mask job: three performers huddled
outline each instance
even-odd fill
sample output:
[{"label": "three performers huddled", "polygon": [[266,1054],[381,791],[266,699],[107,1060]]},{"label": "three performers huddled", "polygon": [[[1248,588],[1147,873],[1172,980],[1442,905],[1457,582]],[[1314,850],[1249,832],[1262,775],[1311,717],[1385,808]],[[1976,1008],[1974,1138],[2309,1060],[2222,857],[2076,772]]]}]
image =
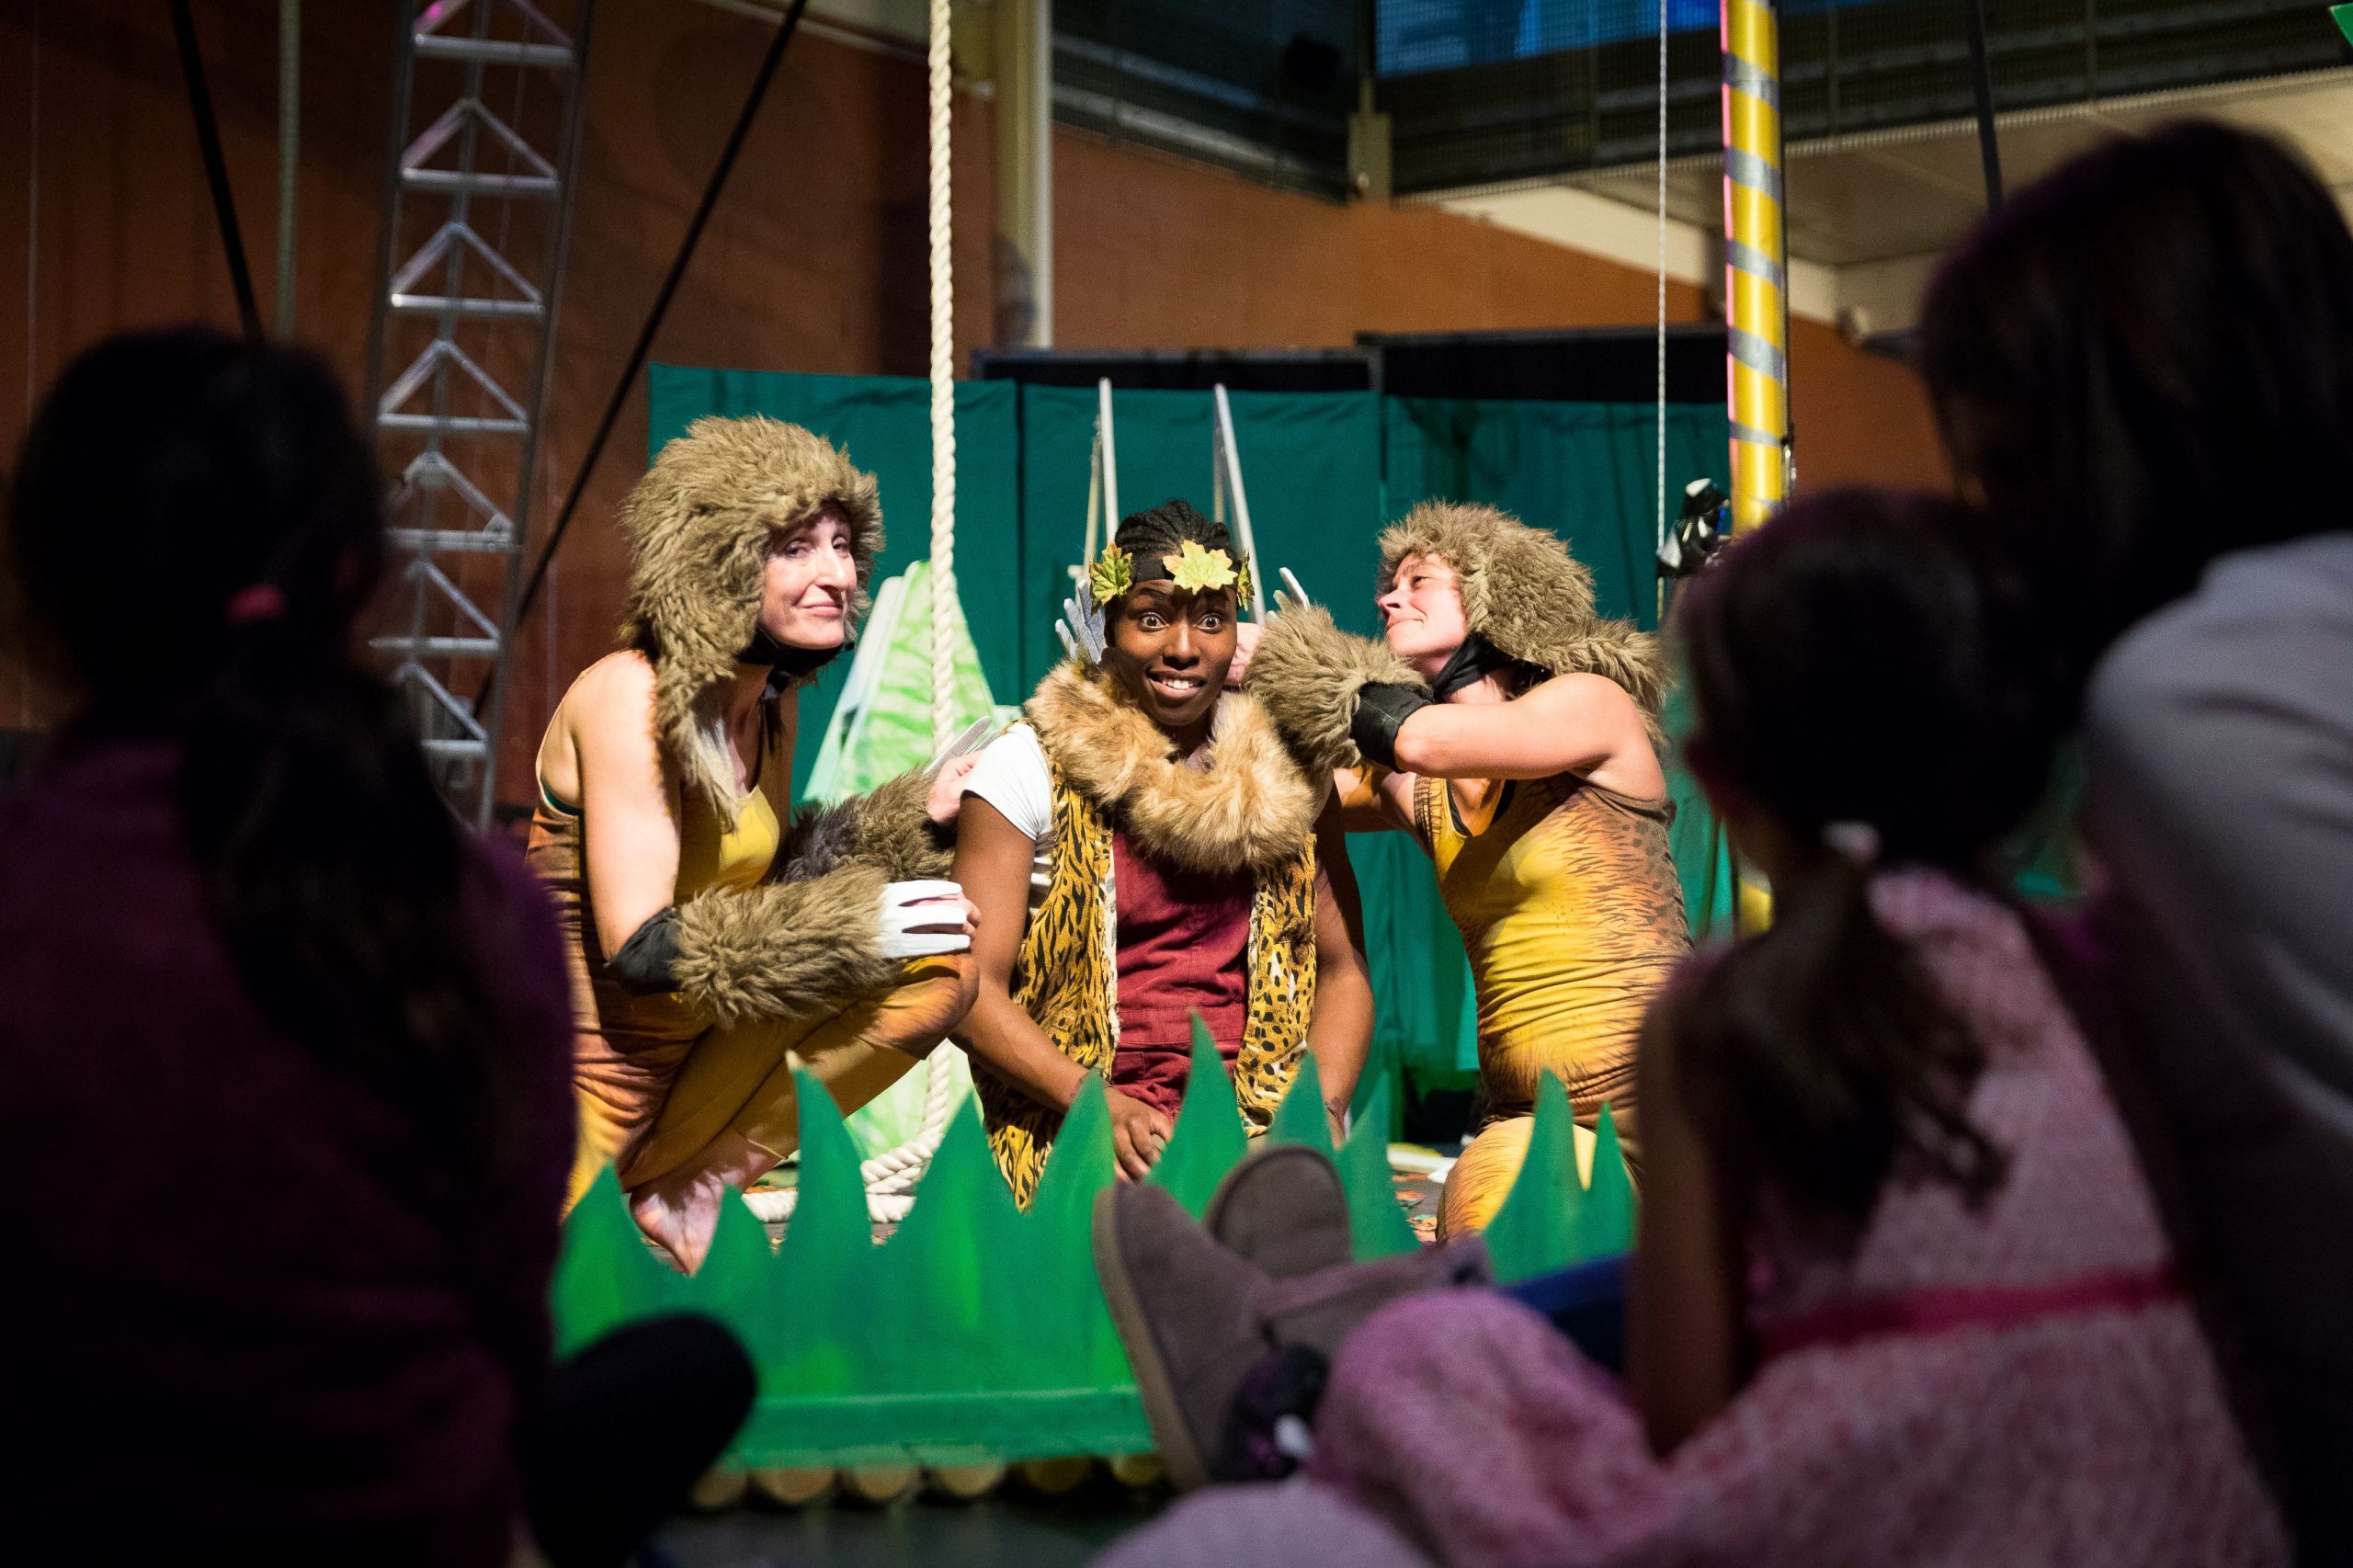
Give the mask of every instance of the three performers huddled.
[{"label": "three performers huddled", "polygon": [[1688,945],[1655,738],[1664,670],[1651,636],[1596,614],[1590,577],[1557,540],[1489,507],[1426,504],[1381,537],[1384,644],[1347,636],[1310,604],[1245,626],[1249,564],[1224,528],[1177,500],[1126,518],[1087,574],[1071,658],[1045,677],[1017,722],[979,755],[819,811],[790,812],[795,690],[853,640],[881,530],[874,483],[827,441],[796,426],[756,417],[703,420],[665,448],[623,508],[633,560],[623,648],[584,672],[561,702],[541,745],[530,856],[563,906],[574,984],[581,1140],[573,1201],[609,1162],[645,1233],[690,1269],[706,1253],[722,1202],[796,1148],[795,1066],[807,1067],[848,1112],[948,1039],[967,1050],[993,1152],[1018,1199],[1029,1201],[1063,1115],[1090,1075],[1103,1079],[1120,1175],[1143,1176],[1165,1147],[1188,1079],[1197,1015],[1223,1058],[1247,1131],[1263,1133],[1309,1052],[1337,1128],[1368,1056],[1374,1013],[1344,833],[1398,827],[1421,839],[1472,960],[1480,1022],[1478,1124],[1441,1197],[1441,1231],[1475,1230],[1492,1219],[1523,1161],[1540,1074],[1559,1074],[1584,1125],[1608,1101],[1631,1164],[1638,1160],[1632,1059],[1642,1013]]}]

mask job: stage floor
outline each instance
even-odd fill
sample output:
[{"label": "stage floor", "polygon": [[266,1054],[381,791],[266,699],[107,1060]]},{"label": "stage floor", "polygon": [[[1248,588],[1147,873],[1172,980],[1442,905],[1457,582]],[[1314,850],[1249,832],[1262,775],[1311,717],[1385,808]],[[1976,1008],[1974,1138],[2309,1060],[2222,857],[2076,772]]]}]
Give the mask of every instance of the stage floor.
[{"label": "stage floor", "polygon": [[1165,1492],[1134,1496],[1107,1483],[1085,1495],[1047,1502],[999,1494],[965,1506],[919,1498],[875,1509],[835,1503],[793,1513],[744,1508],[722,1514],[677,1518],[661,1531],[644,1557],[649,1568],[929,1568],[938,1563],[973,1568],[1078,1568],[1118,1536],[1148,1518],[1167,1502]]}]

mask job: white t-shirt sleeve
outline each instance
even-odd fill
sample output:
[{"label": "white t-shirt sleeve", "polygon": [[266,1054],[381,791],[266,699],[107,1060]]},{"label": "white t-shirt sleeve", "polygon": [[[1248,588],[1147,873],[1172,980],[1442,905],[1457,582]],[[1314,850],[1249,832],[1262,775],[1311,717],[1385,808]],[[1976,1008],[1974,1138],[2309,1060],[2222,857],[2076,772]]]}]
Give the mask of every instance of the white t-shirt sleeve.
[{"label": "white t-shirt sleeve", "polygon": [[1029,902],[1031,911],[1037,908],[1051,880],[1054,837],[1051,773],[1035,733],[1027,723],[1017,723],[984,748],[963,783],[963,793],[987,801],[1017,829],[1031,838],[1035,846]]},{"label": "white t-shirt sleeve", "polygon": [[1052,830],[1052,802],[1050,769],[1034,731],[1025,723],[1016,723],[984,748],[963,781],[963,794],[979,796],[1032,841],[1050,839]]}]

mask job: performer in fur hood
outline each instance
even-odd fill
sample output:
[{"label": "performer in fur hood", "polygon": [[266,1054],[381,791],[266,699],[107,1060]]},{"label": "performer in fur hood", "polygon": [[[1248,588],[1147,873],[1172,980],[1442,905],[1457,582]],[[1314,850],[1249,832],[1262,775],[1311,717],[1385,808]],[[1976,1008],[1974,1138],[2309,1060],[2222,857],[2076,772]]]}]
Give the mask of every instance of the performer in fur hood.
[{"label": "performer in fur hood", "polygon": [[612,1161],[641,1227],[688,1270],[699,1266],[726,1193],[762,1175],[796,1146],[795,1064],[812,1069],[847,1111],[867,1102],[939,1041],[970,1005],[972,908],[949,881],[946,832],[927,815],[928,779],[912,773],[858,801],[790,820],[797,691],[850,642],[881,536],[875,482],[823,438],[797,426],[756,417],[700,420],[665,448],[621,509],[633,560],[622,648],[584,671],[559,705],[540,746],[529,858],[555,895],[568,932],[577,1020],[576,1084],[581,1126],[571,1201]]},{"label": "performer in fur hood", "polygon": [[1316,833],[1326,788],[1300,772],[1257,700],[1226,687],[1246,570],[1224,528],[1175,500],[1125,519],[1089,576],[1100,624],[1081,608],[1078,650],[1041,683],[1020,722],[992,744],[964,780],[954,873],[981,915],[973,946],[980,994],[962,1028],[993,1148],[1020,1202],[1029,1201],[1062,1117],[1091,1073],[1105,1079],[1121,1177],[1143,1176],[1166,1143],[1188,1077],[1190,1017],[1198,1011],[1225,1060],[1247,1130],[1263,1133],[1307,1051],[1314,1052],[1328,1111],[1344,1112],[1370,1044],[1373,1003],[1353,925],[1354,888],[1336,828]]},{"label": "performer in fur hood", "polygon": [[1427,502],[1382,534],[1379,601],[1387,645],[1343,635],[1323,608],[1294,605],[1274,617],[1245,658],[1249,690],[1259,698],[1308,767],[1336,770],[1347,828],[1412,831],[1436,860],[1442,896],[1464,939],[1477,987],[1480,1079],[1474,1138],[1449,1175],[1441,1200],[1441,1234],[1483,1228],[1501,1206],[1525,1156],[1540,1073],[1563,1077],[1580,1123],[1589,1128],[1607,1099],[1631,1165],[1640,1160],[1633,1064],[1637,1035],[1647,1005],[1689,943],[1666,835],[1672,811],[1657,754],[1656,710],[1665,683],[1663,661],[1652,636],[1597,615],[1590,574],[1555,537],[1488,506]]}]

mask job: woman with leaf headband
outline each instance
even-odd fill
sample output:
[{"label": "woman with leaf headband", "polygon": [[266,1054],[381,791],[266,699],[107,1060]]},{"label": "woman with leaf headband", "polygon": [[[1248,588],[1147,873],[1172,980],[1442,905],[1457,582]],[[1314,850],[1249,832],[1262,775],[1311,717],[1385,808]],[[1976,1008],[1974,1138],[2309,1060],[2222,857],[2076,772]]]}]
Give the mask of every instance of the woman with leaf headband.
[{"label": "woman with leaf headband", "polygon": [[1247,574],[1225,528],[1174,500],[1123,520],[1074,608],[1074,656],[1043,680],[1020,722],[994,743],[964,782],[954,874],[981,914],[973,946],[981,992],[962,1028],[994,1152],[1021,1202],[1029,1202],[1063,1117],[1090,1075],[1106,1079],[1116,1154],[1123,1179],[1144,1176],[1166,1142],[1189,1074],[1190,1018],[1198,1013],[1225,1062],[1246,1128],[1264,1132],[1306,1051],[1314,1052],[1328,1109],[1344,1110],[1370,1041],[1371,994],[1350,925],[1354,891],[1336,831],[1317,832],[1324,790],[1298,769],[1257,701],[1226,687]]},{"label": "woman with leaf headband", "polygon": [[794,1067],[808,1066],[847,1111],[872,1097],[942,1040],[972,1000],[971,907],[948,881],[945,831],[926,814],[927,777],[914,772],[860,799],[790,820],[796,691],[848,645],[881,536],[875,482],[823,438],[795,426],[753,417],[701,420],[665,449],[622,507],[633,561],[623,647],[585,671],[560,704],[540,746],[530,858],[555,894],[569,935],[578,1035],[574,1074],[582,1125],[570,1201],[611,1161],[641,1227],[690,1271],[707,1251],[724,1195],[762,1175],[797,1145]]},{"label": "woman with leaf headband", "polygon": [[1590,574],[1555,537],[1487,506],[1427,502],[1382,534],[1379,599],[1387,646],[1344,635],[1323,608],[1294,605],[1271,619],[1246,660],[1249,683],[1307,767],[1337,770],[1347,828],[1412,831],[1436,860],[1442,896],[1464,939],[1477,987],[1480,1073],[1476,1135],[1449,1175],[1441,1201],[1441,1234],[1483,1228],[1500,1208],[1525,1156],[1540,1074],[1563,1078],[1580,1123],[1590,1128],[1607,1100],[1630,1165],[1639,1161],[1633,1070],[1636,1035],[1647,1005],[1689,945],[1679,886],[1666,844],[1671,808],[1655,747],[1665,670],[1652,636],[1597,615]]}]

